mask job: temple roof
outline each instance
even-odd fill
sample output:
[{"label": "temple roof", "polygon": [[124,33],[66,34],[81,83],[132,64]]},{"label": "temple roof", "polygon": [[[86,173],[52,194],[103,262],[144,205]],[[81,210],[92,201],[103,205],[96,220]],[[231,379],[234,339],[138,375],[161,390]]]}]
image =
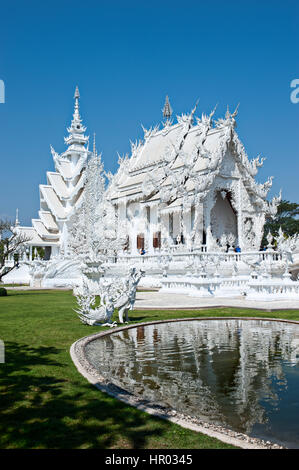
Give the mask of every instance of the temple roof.
[{"label": "temple roof", "polygon": [[54,234],[48,231],[47,229],[41,220],[37,219],[32,219],[32,224],[35,229],[40,237],[45,240],[55,240],[57,241],[59,237],[59,235],[58,233]]},{"label": "temple roof", "polygon": [[65,199],[69,197],[69,191],[62,177],[59,173],[49,172],[47,172],[47,177],[49,185],[51,185],[58,196]]},{"label": "temple roof", "polygon": [[65,209],[56,194],[54,190],[51,186],[44,185],[40,185],[40,189],[41,193],[49,208],[56,218],[61,219],[65,219],[67,214],[66,213]]},{"label": "temple roof", "polygon": [[58,231],[58,227],[54,218],[51,212],[49,211],[44,211],[40,210],[39,212],[39,216],[44,225],[47,229],[47,230],[54,231]]},{"label": "temple roof", "polygon": [[[180,152],[184,153],[189,155],[197,151],[198,141],[201,135],[202,129],[199,125],[192,127],[186,136],[183,135],[185,131],[184,126],[180,124],[176,124],[166,133],[164,129],[159,131],[146,140],[137,157],[130,160],[130,165],[127,173],[121,174],[117,185],[118,191],[113,193],[113,198],[127,196],[141,191],[141,184],[148,178],[148,174],[154,167],[157,178],[161,178],[163,174],[163,170],[158,166],[168,153],[171,157],[171,152],[175,152],[175,148],[177,148],[180,139],[184,139]],[[207,135],[204,145],[208,152],[215,152],[220,143],[220,140],[223,135],[222,129],[212,129]],[[207,169],[209,161],[208,157],[197,156],[194,171],[203,172]],[[179,154],[169,166],[173,170],[178,170],[185,165]],[[161,186],[166,186],[171,184],[171,177],[166,177]],[[189,184],[189,190],[194,189],[194,185]]]},{"label": "temple roof", "polygon": [[176,143],[176,141],[179,137],[181,132],[181,126],[177,124],[177,125],[172,126],[165,136],[162,130],[153,135],[146,141],[139,154],[136,158],[130,169],[130,171],[138,170],[155,164],[162,160],[163,157],[168,149],[171,150]]},{"label": "temple roof", "polygon": [[46,241],[42,238],[40,237],[38,233],[34,227],[25,227],[19,226],[18,228],[18,232],[22,233],[25,237],[29,239],[29,241],[25,243],[27,244],[25,245],[40,246],[45,246],[45,245],[49,246],[53,246],[57,245],[58,242],[56,240]]}]

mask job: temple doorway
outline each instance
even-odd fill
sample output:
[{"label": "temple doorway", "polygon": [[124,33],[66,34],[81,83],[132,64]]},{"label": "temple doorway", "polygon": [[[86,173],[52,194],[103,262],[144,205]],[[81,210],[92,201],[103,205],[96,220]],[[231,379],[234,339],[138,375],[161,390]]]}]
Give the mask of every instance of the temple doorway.
[{"label": "temple doorway", "polygon": [[237,230],[237,217],[236,212],[233,207],[231,202],[232,198],[231,192],[223,190],[217,192],[215,204],[211,211],[211,229],[213,237],[217,240],[219,240],[223,234],[227,235],[231,233],[237,238],[238,235]]}]

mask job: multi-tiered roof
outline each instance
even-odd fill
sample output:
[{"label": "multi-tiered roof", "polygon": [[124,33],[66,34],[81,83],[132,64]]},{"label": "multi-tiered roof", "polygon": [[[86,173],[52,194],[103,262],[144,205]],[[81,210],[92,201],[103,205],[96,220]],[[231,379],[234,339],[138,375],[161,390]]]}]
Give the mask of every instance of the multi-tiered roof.
[{"label": "multi-tiered roof", "polygon": [[39,218],[32,219],[32,227],[19,227],[19,231],[26,232],[31,239],[30,244],[39,246],[52,245],[58,245],[63,231],[65,230],[65,226],[80,204],[85,180],[84,175],[84,171],[89,157],[91,153],[88,149],[88,143],[89,137],[84,135],[86,128],[82,123],[79,111],[79,99],[80,97],[78,87],[76,87],[74,98],[75,102],[73,117],[70,127],[67,128],[68,136],[64,139],[67,146],[66,151],[59,155],[51,146],[51,151],[53,158],[56,172],[47,171],[47,184],[43,184],[39,185],[40,197],[40,203]]},{"label": "multi-tiered roof", "polygon": [[269,215],[275,212],[278,198],[270,204],[266,198],[272,183],[272,177],[263,184],[258,184],[255,180],[258,168],[262,166],[264,159],[257,158],[250,160],[235,130],[237,109],[233,114],[227,111],[224,119],[213,120],[215,110],[208,116],[203,114],[201,118],[195,117],[196,105],[191,113],[177,116],[177,123],[173,124],[170,118],[172,111],[167,97],[163,112],[165,119],[162,129],[157,126],[145,131],[144,140],[133,144],[131,156],[120,159],[120,166],[116,175],[112,178],[108,194],[113,203],[140,201],[147,204],[156,201],[164,202],[165,210],[174,210],[184,204],[189,205],[195,203],[195,196],[202,201],[206,196],[208,191],[219,177],[236,179],[241,179],[248,193],[251,205],[257,211]]}]

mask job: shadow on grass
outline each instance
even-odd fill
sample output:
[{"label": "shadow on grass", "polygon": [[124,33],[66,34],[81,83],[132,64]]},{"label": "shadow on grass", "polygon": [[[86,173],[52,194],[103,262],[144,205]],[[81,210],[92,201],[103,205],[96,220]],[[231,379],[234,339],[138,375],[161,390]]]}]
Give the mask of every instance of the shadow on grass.
[{"label": "shadow on grass", "polygon": [[[84,379],[80,380],[69,378],[63,372],[62,368],[67,367],[57,360],[61,350],[53,347],[30,347],[12,342],[6,342],[6,364],[1,364],[0,373],[0,448],[14,447],[31,448],[108,448],[120,443],[123,438],[124,447],[137,448],[145,448],[148,437],[155,435],[158,439],[167,423],[161,427],[161,422],[125,405],[98,391],[90,385],[84,383]],[[59,367],[60,373],[55,373]]]}]

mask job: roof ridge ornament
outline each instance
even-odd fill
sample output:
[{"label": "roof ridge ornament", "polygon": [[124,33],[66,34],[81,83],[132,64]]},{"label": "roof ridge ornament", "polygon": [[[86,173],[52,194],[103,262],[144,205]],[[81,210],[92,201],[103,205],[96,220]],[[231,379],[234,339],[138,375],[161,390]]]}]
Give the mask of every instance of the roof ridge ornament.
[{"label": "roof ridge ornament", "polygon": [[194,107],[191,112],[191,113],[192,118],[197,108],[199,101],[199,99],[197,99]]},{"label": "roof ridge ornament", "polygon": [[197,99],[195,105],[190,114],[190,124],[192,125],[194,121],[194,115],[197,108],[198,107],[199,99]]},{"label": "roof ridge ornament", "polygon": [[162,108],[163,116],[167,121],[171,118],[173,111],[170,104],[168,95],[166,95],[165,103],[163,109]]},{"label": "roof ridge ornament", "polygon": [[162,110],[164,121],[163,119],[162,124],[163,126],[165,131],[168,132],[169,129],[173,123],[173,119],[171,119],[171,118],[173,111],[173,110],[170,104],[168,95],[166,95],[165,103],[163,108]]},{"label": "roof ridge ornament", "polygon": [[238,110],[240,103],[238,103],[236,107],[234,112],[232,113],[230,113],[229,109],[229,105],[227,105],[227,110],[225,116],[225,117],[227,120],[231,120],[237,116],[238,112]]},{"label": "roof ridge ornament", "polygon": [[225,118],[219,118],[216,122],[216,127],[220,128],[225,127],[230,128],[231,130],[236,127],[236,122],[235,117],[237,116],[240,103],[239,102],[234,112],[232,114],[229,109],[229,105],[227,105],[227,109],[225,114]]}]

